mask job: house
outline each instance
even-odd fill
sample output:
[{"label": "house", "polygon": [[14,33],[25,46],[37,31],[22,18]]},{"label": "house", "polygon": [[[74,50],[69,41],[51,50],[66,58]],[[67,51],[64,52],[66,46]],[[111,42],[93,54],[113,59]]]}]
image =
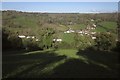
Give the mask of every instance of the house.
[{"label": "house", "polygon": [[69,29],[68,31],[63,32],[65,33],[70,33]]},{"label": "house", "polygon": [[70,28],[70,29],[64,32],[65,33],[71,33],[76,32]]},{"label": "house", "polygon": [[84,32],[82,31],[77,32],[81,34]]},{"label": "house", "polygon": [[76,32],[73,30],[68,30],[71,32]]},{"label": "house", "polygon": [[89,33],[85,32],[86,35]]},{"label": "house", "polygon": [[93,23],[93,27],[96,27],[95,23],[94,25]]},{"label": "house", "polygon": [[69,30],[67,31],[63,32],[65,33],[71,33],[76,31],[73,30]]},{"label": "house", "polygon": [[96,39],[96,37],[92,37],[92,39]]},{"label": "house", "polygon": [[63,40],[61,39],[53,39],[53,41],[61,42]]},{"label": "house", "polygon": [[26,37],[27,39],[30,38],[34,39],[36,37],[34,36],[28,36]]},{"label": "house", "polygon": [[91,30],[92,28],[92,30],[96,28],[92,27]]},{"label": "house", "polygon": [[32,36],[33,40],[35,37],[36,36]]},{"label": "house", "polygon": [[39,41],[37,38],[36,41]]},{"label": "house", "polygon": [[27,36],[21,35],[17,36],[20,38],[25,38]]},{"label": "house", "polygon": [[88,30],[91,29],[89,26],[87,28]]},{"label": "house", "polygon": [[29,36],[26,37],[27,39],[32,37]]},{"label": "house", "polygon": [[91,19],[92,23],[94,20],[95,19]]},{"label": "house", "polygon": [[96,34],[96,32],[91,32],[91,34]]}]

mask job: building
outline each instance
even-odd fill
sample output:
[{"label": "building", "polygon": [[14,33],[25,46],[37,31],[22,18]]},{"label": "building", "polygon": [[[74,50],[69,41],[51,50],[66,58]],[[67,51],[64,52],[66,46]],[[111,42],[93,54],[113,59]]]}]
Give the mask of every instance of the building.
[{"label": "building", "polygon": [[96,34],[96,32],[91,32],[91,34]]},{"label": "building", "polygon": [[36,41],[39,41],[37,38]]},{"label": "building", "polygon": [[92,37],[92,39],[96,39],[96,37]]},{"label": "building", "polygon": [[91,19],[92,23],[94,20],[95,19]]},{"label": "building", "polygon": [[53,41],[61,42],[63,40],[61,39],[53,39]]},{"label": "building", "polygon": [[82,31],[77,32],[81,34],[84,32]]},{"label": "building", "polygon": [[76,31],[73,30],[68,30],[63,33],[72,33]]},{"label": "building", "polygon": [[26,38],[26,36],[22,35],[17,36],[20,38]]},{"label": "building", "polygon": [[34,39],[36,37],[34,36],[28,36],[26,37],[27,39],[30,38]]},{"label": "building", "polygon": [[96,27],[95,23],[94,25],[93,23],[93,27]]}]

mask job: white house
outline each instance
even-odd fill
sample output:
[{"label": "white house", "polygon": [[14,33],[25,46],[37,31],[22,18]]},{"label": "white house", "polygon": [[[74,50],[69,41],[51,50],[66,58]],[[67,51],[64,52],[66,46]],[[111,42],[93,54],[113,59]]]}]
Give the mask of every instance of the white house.
[{"label": "white house", "polygon": [[86,35],[89,33],[85,32]]},{"label": "white house", "polygon": [[96,32],[91,32],[91,34],[96,34]]},{"label": "white house", "polygon": [[96,39],[96,37],[92,37],[92,39]]},{"label": "white house", "polygon": [[95,23],[94,25],[93,23],[93,27],[96,27]]},{"label": "white house", "polygon": [[20,38],[25,38],[27,36],[21,35],[17,36]]},{"label": "white house", "polygon": [[81,34],[84,32],[82,31],[77,32]]},{"label": "white house", "polygon": [[62,39],[57,39],[58,43],[60,41],[61,43]]},{"label": "white house", "polygon": [[27,39],[32,37],[29,36],[26,37]]},{"label": "white house", "polygon": [[35,37],[36,36],[32,36],[33,40]]},{"label": "white house", "polygon": [[28,36],[26,37],[27,39],[30,38],[34,39],[36,37],[34,36]]},{"label": "white house", "polygon": [[94,30],[92,29],[96,29],[92,27],[91,29]]},{"label": "white house", "polygon": [[70,31],[66,31],[63,33],[70,33]]},{"label": "white house", "polygon": [[76,32],[73,30],[68,30],[71,32]]},{"label": "white house", "polygon": [[61,39],[53,39],[53,41],[61,42],[63,40]]},{"label": "white house", "polygon": [[94,21],[94,19],[91,19],[91,21]]},{"label": "white house", "polygon": [[37,38],[36,41],[39,41]]},{"label": "white house", "polygon": [[64,33],[71,33],[76,31],[70,29],[70,30],[65,31]]}]

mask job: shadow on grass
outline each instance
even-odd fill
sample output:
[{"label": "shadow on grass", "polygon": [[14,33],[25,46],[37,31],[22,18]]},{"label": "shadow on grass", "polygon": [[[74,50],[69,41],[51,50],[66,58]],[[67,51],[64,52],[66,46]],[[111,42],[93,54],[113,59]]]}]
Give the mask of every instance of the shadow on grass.
[{"label": "shadow on grass", "polygon": [[107,67],[111,69],[111,71],[110,69],[111,73],[110,77],[114,76],[117,77],[119,73],[118,72],[120,66],[118,58],[119,58],[119,54],[115,52],[101,51],[94,50],[90,47],[91,48],[88,48],[84,50],[79,50],[77,54],[77,55],[86,57],[86,59],[87,57],[90,62],[94,62],[98,64],[106,65]]},{"label": "shadow on grass", "polygon": [[108,70],[107,70],[104,68],[100,66],[96,65],[92,63],[87,64],[80,60],[76,59],[70,59],[68,60],[63,64],[54,69],[54,73],[51,75],[47,77],[54,78],[116,78],[117,77],[116,74],[115,74],[112,72]]},{"label": "shadow on grass", "polygon": [[44,52],[38,52],[34,54],[22,55],[8,56],[4,56],[3,59],[3,66],[2,64],[3,70],[3,77],[7,78],[12,77],[16,77],[14,78],[19,77],[26,77],[24,78],[29,77],[38,77],[38,75],[32,73],[33,74],[27,75],[30,71],[31,72],[31,70],[37,67],[39,67],[39,69],[35,71],[39,72],[45,67],[49,64],[57,62],[67,57],[65,56],[58,56],[53,52],[55,51],[46,51]]},{"label": "shadow on grass", "polygon": [[109,67],[114,69],[115,67],[115,66],[119,65],[119,59],[118,61],[119,54],[114,52],[103,51],[99,51],[91,49],[92,48],[86,48],[88,49],[78,51],[77,55],[83,56],[91,60],[102,63],[103,64],[110,66]]},{"label": "shadow on grass", "polygon": [[[101,51],[97,51],[89,49],[85,49],[87,50],[78,51],[77,54],[77,55],[82,57],[83,56],[89,62],[87,63],[78,58],[68,58],[64,55],[58,56],[58,55],[55,50],[41,51],[31,52],[28,54],[21,55],[3,56],[3,77],[12,78],[10,77],[17,78],[117,78],[118,62],[118,58],[117,53]],[[107,69],[102,66],[101,66],[97,64],[101,64],[100,63],[109,67],[112,70]]]}]

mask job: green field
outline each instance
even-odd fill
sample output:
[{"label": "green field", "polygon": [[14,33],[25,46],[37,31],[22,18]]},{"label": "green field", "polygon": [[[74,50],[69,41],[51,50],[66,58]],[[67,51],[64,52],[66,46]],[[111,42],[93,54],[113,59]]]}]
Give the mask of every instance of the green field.
[{"label": "green field", "polygon": [[106,21],[99,23],[99,27],[98,25],[95,31],[100,32],[107,32],[107,31],[111,32],[116,33],[117,25],[117,23],[115,22],[111,22]]},{"label": "green field", "polygon": [[64,41],[70,44],[70,43],[74,42],[74,34],[73,33],[67,34],[62,33],[61,36],[63,40]]},{"label": "green field", "polygon": [[86,27],[86,25],[84,24],[75,24],[77,25],[73,25],[69,26],[70,28],[74,30],[79,30],[87,28]]},{"label": "green field", "polygon": [[74,49],[62,49],[56,50],[48,49],[50,50],[40,51],[26,52],[22,51],[6,52],[6,55],[3,55],[3,78],[10,78],[14,77],[23,78],[36,78],[53,77],[60,77],[58,78],[65,77],[86,77],[88,78],[93,77],[108,77],[115,78],[117,73],[117,70],[119,65],[117,59],[118,61],[118,55],[117,53],[107,52],[90,51],[86,50],[82,51],[78,51]]}]

